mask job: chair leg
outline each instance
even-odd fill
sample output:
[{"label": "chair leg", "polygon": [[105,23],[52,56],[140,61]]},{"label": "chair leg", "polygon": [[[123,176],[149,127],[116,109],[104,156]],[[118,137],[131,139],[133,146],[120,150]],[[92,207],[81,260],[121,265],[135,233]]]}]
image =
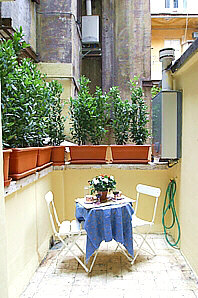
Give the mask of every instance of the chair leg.
[{"label": "chair leg", "polygon": [[119,242],[118,244],[115,251],[116,251],[118,247],[121,249],[121,253],[126,256],[126,257],[130,262],[134,259],[128,255],[123,248]]},{"label": "chair leg", "polygon": [[[76,246],[76,241],[78,240],[81,235],[80,234],[76,237],[75,238],[75,242],[73,237],[73,241],[69,246],[69,242],[64,241],[63,240],[61,237],[58,237],[59,239],[63,244],[66,249],[65,255],[70,251],[75,258],[85,270],[88,274],[89,270],[88,268],[80,259],[71,249],[75,244]],[[70,240],[71,242],[71,239],[69,238],[66,239],[69,241]],[[77,246],[78,248],[78,245]],[[84,252],[83,253],[84,255]]]},{"label": "chair leg", "polygon": [[[142,241],[138,248],[138,249],[131,263],[133,265],[136,259],[140,252],[140,250],[143,250],[155,256],[156,254],[154,250],[150,245],[146,239],[148,234],[150,230],[150,226],[147,232],[147,234],[146,232],[144,237],[141,233],[140,234],[137,228],[136,229],[137,234],[142,238]],[[146,243],[152,252],[152,253],[148,250],[142,248],[142,247],[144,243]],[[137,242],[134,238],[134,240],[136,243],[137,245]]]},{"label": "chair leg", "polygon": [[94,257],[89,269],[89,273],[91,273],[92,269],[94,264],[99,251],[98,248],[95,253]]}]

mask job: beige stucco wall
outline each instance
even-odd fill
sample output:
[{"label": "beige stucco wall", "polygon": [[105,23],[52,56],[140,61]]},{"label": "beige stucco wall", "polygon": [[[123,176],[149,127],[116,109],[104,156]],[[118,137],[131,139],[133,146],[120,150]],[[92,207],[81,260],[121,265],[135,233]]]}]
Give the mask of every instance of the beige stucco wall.
[{"label": "beige stucco wall", "polygon": [[[7,251],[6,232],[5,211],[4,190],[3,167],[3,163],[2,142],[2,137],[1,116],[1,112],[0,114],[0,297],[6,298],[8,297],[8,293],[7,272]],[[1,105],[1,81],[0,83],[0,107]]]},{"label": "beige stucco wall", "polygon": [[[162,192],[159,201],[156,218],[155,225],[152,231],[155,232],[162,232],[163,228],[161,223],[162,215],[162,211],[165,193],[170,179],[176,177],[176,173],[174,172],[178,166],[171,169],[159,170],[128,170],[124,167],[120,169],[115,167],[112,168],[108,167],[106,169],[87,166],[88,167],[80,167],[80,169],[71,168],[64,171],[57,171],[53,172],[52,187],[56,201],[57,205],[57,209],[61,220],[65,219],[63,218],[73,219],[75,215],[75,198],[83,197],[84,193],[84,186],[87,186],[90,179],[97,175],[102,174],[114,175],[117,182],[117,188],[119,189],[127,196],[134,198],[136,197],[136,184],[141,183],[155,186],[161,188]],[[152,208],[152,204],[148,199],[144,199],[144,206],[142,210],[142,215],[148,217]],[[167,220],[169,220],[170,215],[168,214]]]},{"label": "beige stucco wall", "polygon": [[46,204],[44,196],[51,188],[51,172],[48,175],[28,185],[6,197],[5,202],[5,207],[7,239],[7,251],[8,273],[9,294],[9,298],[16,298],[24,289],[43,258],[45,257],[49,247],[49,239],[52,233]]},{"label": "beige stucco wall", "polygon": [[198,208],[198,196],[197,181],[198,179],[197,168],[198,137],[197,133],[198,121],[198,87],[197,83],[198,69],[198,54],[196,53],[193,57],[182,66],[174,75],[175,90],[183,90],[183,101],[182,124],[182,149],[181,172],[180,194],[178,203],[179,217],[182,231],[181,238],[181,250],[189,262],[191,266],[195,271],[197,275],[198,273],[198,220],[197,212]]}]

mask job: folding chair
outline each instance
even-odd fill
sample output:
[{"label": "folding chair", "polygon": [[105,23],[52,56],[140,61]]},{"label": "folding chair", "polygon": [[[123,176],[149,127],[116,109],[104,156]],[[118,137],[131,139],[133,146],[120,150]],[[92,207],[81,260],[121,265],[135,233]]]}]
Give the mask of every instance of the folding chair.
[{"label": "folding chair", "polygon": [[[135,255],[131,263],[133,265],[136,259],[139,254],[141,249],[153,255],[157,255],[156,254],[154,250],[150,245],[146,239],[148,234],[150,231],[151,227],[154,223],[156,212],[158,201],[159,195],[160,197],[161,190],[160,188],[139,184],[136,187],[137,195],[136,200],[136,204],[134,213],[132,216],[132,222],[133,232],[134,232],[140,236],[141,240],[141,241],[138,246],[138,243],[134,236],[134,241],[137,245],[137,250]],[[152,220],[150,221],[145,220],[137,216],[137,212],[139,204],[139,200],[140,194],[143,194],[148,196],[148,198],[151,197],[155,198],[154,209],[153,207],[152,214]],[[147,227],[146,231],[144,234],[140,232],[139,228],[144,226]],[[143,249],[142,247],[145,242],[149,248],[149,250]]]},{"label": "folding chair", "polygon": [[[79,222],[75,220],[69,221],[63,221],[61,224],[58,218],[53,198],[53,194],[50,190],[45,196],[45,199],[47,203],[51,223],[54,234],[62,243],[63,245],[57,257],[57,263],[58,261],[58,257],[63,249],[66,248],[66,250],[65,255],[69,252],[73,253],[72,254],[85,270],[88,274],[89,270],[87,267],[74,252],[72,249],[75,245],[80,250],[83,255],[85,260],[85,254],[78,244],[77,245],[77,240],[82,236],[80,235],[86,234],[85,230],[81,229],[80,223]],[[55,223],[56,221],[56,223],[58,227],[58,232],[56,229]],[[54,222],[53,216],[56,220]]]}]

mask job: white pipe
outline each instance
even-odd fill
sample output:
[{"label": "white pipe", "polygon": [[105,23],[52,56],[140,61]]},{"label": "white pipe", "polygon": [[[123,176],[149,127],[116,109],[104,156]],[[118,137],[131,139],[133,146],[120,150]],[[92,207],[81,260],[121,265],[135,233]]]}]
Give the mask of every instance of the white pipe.
[{"label": "white pipe", "polygon": [[91,0],[86,0],[86,7],[87,15],[92,15],[92,4]]},{"label": "white pipe", "polygon": [[170,48],[165,48],[161,50],[160,51],[160,60],[162,63],[162,91],[165,91],[172,90],[172,82],[171,71],[167,69],[172,63],[172,62],[174,59],[174,49]]}]

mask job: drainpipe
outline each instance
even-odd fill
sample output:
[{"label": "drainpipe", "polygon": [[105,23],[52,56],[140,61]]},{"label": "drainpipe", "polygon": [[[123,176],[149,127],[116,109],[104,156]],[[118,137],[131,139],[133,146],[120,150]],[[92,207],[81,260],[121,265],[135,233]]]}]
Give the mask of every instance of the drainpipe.
[{"label": "drainpipe", "polygon": [[92,14],[91,0],[86,0],[86,6],[87,12],[87,16],[91,16]]},{"label": "drainpipe", "polygon": [[159,51],[159,59],[161,63],[162,61],[162,91],[165,91],[172,90],[172,80],[170,67],[172,64],[172,62],[175,58],[175,53],[174,55],[175,50],[172,48],[164,48]]},{"label": "drainpipe", "polygon": [[91,0],[86,0],[86,6],[87,16],[91,16],[92,14],[92,4]]}]

